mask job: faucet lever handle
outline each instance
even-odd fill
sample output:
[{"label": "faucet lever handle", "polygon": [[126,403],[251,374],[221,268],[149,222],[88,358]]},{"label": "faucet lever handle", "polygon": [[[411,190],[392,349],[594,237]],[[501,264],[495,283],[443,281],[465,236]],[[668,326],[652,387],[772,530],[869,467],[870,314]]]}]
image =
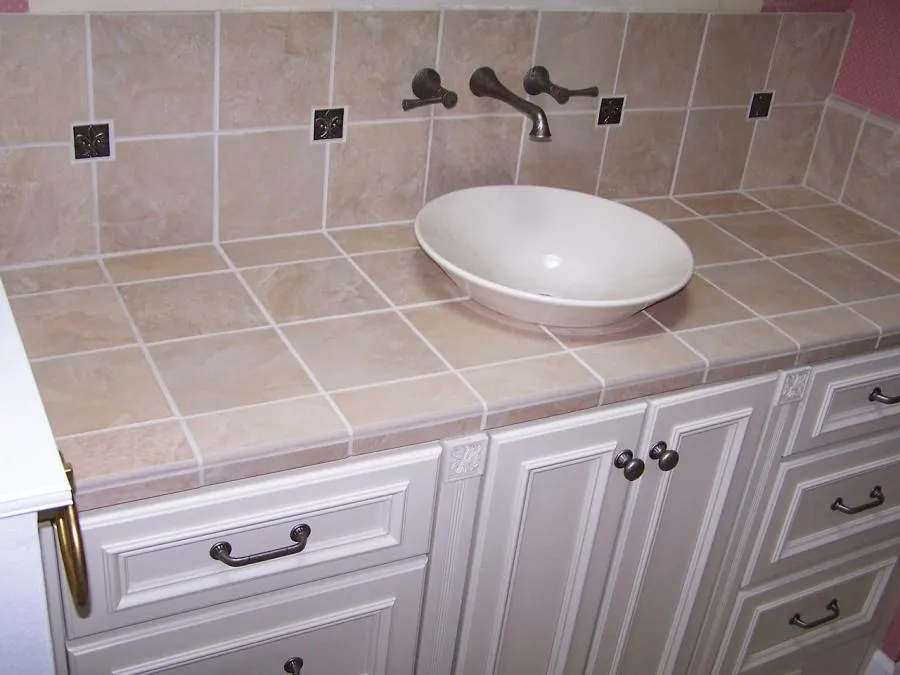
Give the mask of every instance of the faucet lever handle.
[{"label": "faucet lever handle", "polygon": [[560,104],[566,104],[572,96],[584,96],[595,97],[599,96],[599,90],[597,86],[574,90],[571,90],[554,84],[550,79],[549,71],[544,66],[536,65],[527,72],[523,81],[523,85],[526,92],[531,95],[537,95],[546,92]]},{"label": "faucet lever handle", "polygon": [[426,105],[442,104],[446,108],[452,108],[458,103],[458,97],[456,93],[441,86],[441,79],[439,73],[431,68],[422,68],[414,76],[412,82],[412,92],[418,98],[412,99],[404,99],[401,104],[402,109],[406,111]]}]

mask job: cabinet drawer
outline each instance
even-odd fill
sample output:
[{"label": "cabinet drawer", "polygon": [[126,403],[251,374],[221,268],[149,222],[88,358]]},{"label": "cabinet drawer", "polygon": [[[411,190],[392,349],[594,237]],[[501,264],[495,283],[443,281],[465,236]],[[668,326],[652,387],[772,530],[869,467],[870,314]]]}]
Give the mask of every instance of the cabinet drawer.
[{"label": "cabinet drawer", "polygon": [[773,496],[766,510],[749,577],[745,582],[755,582],[804,568],[884,541],[896,533],[900,510],[900,440],[896,431],[834,446],[821,453],[800,455],[782,462],[774,477]]},{"label": "cabinet drawer", "polygon": [[790,452],[796,453],[870,433],[890,429],[900,430],[900,404],[891,405],[869,400],[870,395],[877,386],[886,396],[900,396],[900,351],[893,350],[887,354],[879,354],[858,359],[850,363],[842,362],[815,367],[812,372],[807,401],[797,427],[796,439]]},{"label": "cabinet drawer", "polygon": [[[428,549],[441,447],[431,446],[361,458],[260,478],[85,514],[82,523],[91,589],[92,613],[85,619],[78,618],[66,598],[68,637],[85,635],[332,576],[425,553]],[[234,558],[298,545],[291,538],[291,531],[300,524],[311,530],[302,551],[235,568],[210,556],[212,546],[226,541]]]},{"label": "cabinet drawer", "polygon": [[[739,592],[714,672],[731,673],[766,672],[766,664],[773,664],[793,653],[801,660],[817,652],[871,633],[884,612],[894,610],[899,576],[896,571],[900,549],[895,538],[891,546],[819,569],[807,575],[791,577],[758,589]],[[798,621],[806,622],[810,627],[804,628]]]},{"label": "cabinet drawer", "polygon": [[161,672],[167,675],[210,675],[264,673],[285,673],[285,663],[292,659],[303,659],[302,675],[340,675],[358,673],[373,675],[412,675],[426,558],[418,558],[343,576],[142,625],[70,642],[67,647],[71,675],[142,675]]}]

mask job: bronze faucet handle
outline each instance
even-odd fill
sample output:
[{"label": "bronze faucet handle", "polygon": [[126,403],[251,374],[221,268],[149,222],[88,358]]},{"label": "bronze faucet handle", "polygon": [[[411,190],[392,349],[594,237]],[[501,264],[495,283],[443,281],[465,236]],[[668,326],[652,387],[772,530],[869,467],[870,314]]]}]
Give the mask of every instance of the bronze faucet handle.
[{"label": "bronze faucet handle", "polygon": [[414,76],[412,82],[412,92],[418,98],[412,99],[404,99],[401,104],[402,109],[406,111],[427,105],[441,104],[448,109],[452,108],[458,103],[458,97],[456,93],[443,87],[439,73],[432,68],[422,68]]},{"label": "bronze faucet handle", "polygon": [[523,81],[523,85],[526,92],[531,95],[537,95],[546,92],[560,104],[566,104],[572,96],[580,96],[595,97],[599,96],[599,90],[596,86],[573,90],[558,86],[551,81],[549,72],[545,67],[538,65],[533,67],[527,72]]}]

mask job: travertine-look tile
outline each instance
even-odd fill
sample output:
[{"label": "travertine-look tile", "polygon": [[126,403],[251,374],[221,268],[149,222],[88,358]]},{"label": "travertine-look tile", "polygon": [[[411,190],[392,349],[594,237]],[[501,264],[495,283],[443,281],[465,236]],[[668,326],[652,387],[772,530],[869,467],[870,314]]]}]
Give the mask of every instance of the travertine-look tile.
[{"label": "travertine-look tile", "polygon": [[[625,14],[601,12],[549,12],[542,13],[535,62],[547,68],[555,82],[560,82],[572,89],[594,86],[598,87],[602,95],[613,91],[620,50],[624,32]],[[564,106],[568,110],[595,110],[597,106],[596,100],[585,97],[574,97]],[[564,109],[549,96],[540,96],[533,99],[546,110]]]},{"label": "travertine-look tile", "polygon": [[829,199],[818,193],[805,187],[797,185],[785,187],[773,187],[753,190],[749,193],[753,198],[774,209],[823,205],[830,203]]},{"label": "travertine-look tile", "polygon": [[828,205],[826,206],[793,209],[785,210],[783,214],[830,241],[843,246],[855,245],[897,239],[900,234],[882,226],[839,205]]},{"label": "travertine-look tile", "polygon": [[263,315],[236,277],[230,273],[216,273],[202,276],[138,283],[120,287],[120,291],[129,312],[144,340],[149,342],[243,329],[266,324]]},{"label": "travertine-look tile", "polygon": [[888,274],[900,278],[900,240],[890,242],[853,247],[848,251],[857,256],[869,262]]},{"label": "travertine-look tile", "polygon": [[681,111],[639,111],[626,113],[621,125],[609,129],[599,188],[599,195],[609,198],[625,198],[668,194],[672,183],[685,120],[685,113]]},{"label": "travertine-look tile", "polygon": [[94,97],[97,119],[115,119],[117,136],[125,135],[207,131],[212,129],[214,69],[213,57],[214,19],[212,14],[168,14],[137,13],[91,15],[91,24]]},{"label": "travertine-look tile", "polygon": [[223,13],[221,19],[221,52],[220,123],[223,128],[239,128],[297,124],[309,124],[312,106],[328,103],[328,95],[333,17],[331,12]]},{"label": "travertine-look tile", "polygon": [[642,199],[631,201],[626,201],[622,203],[660,220],[664,221],[689,218],[695,218],[696,215],[674,200],[669,198],[662,197],[660,198]]},{"label": "travertine-look tile", "polygon": [[29,358],[38,358],[125,345],[135,342],[128,320],[111,286],[64,291],[36,296],[25,296],[11,299],[10,304]]},{"label": "travertine-look tile", "polygon": [[809,186],[836,200],[840,197],[862,124],[862,112],[847,104],[832,101],[826,106],[806,180]]},{"label": "travertine-look tile", "polygon": [[[524,142],[518,183],[539,185],[576,190],[594,195],[606,132],[595,124],[595,114],[551,116],[549,121],[552,135],[552,143]],[[526,127],[524,133],[528,133],[531,127]]]},{"label": "travertine-look tile", "polygon": [[680,163],[674,186],[674,193],[691,193],[720,191],[736,189],[740,186],[749,149],[754,123],[746,119],[746,109],[714,109],[710,110],[694,110],[689,113]]},{"label": "travertine-look tile", "polygon": [[559,351],[560,346],[536,326],[506,320],[470,301],[444,304],[406,311],[406,316],[423,335],[454,368],[464,368]]},{"label": "travertine-look tile", "polygon": [[727,380],[792,367],[796,358],[797,344],[763,320],[752,320],[744,322],[679,333],[680,337],[705,358],[709,364],[708,382]]},{"label": "travertine-look tile", "polygon": [[844,48],[852,17],[851,13],[795,13],[784,14],[767,86],[777,91],[776,100],[781,103],[823,101],[830,93]]},{"label": "travertine-look tile", "polygon": [[843,201],[890,227],[894,228],[900,232],[900,160],[900,122],[870,119],[866,123],[859,141],[859,145],[851,166]]},{"label": "travertine-look tile", "polygon": [[422,251],[415,248],[406,250],[357,256],[353,259],[393,304],[399,306],[461,297],[464,295],[448,276]]},{"label": "travertine-look tile", "polygon": [[842,303],[876,298],[891,295],[900,294],[900,283],[894,280],[844,252],[839,250],[832,250],[823,252],[779,259],[781,264]]},{"label": "travertine-look tile", "polygon": [[114,282],[119,283],[213,272],[225,269],[227,265],[216,249],[209,245],[105,258],[104,263]]},{"label": "travertine-look tile", "polygon": [[32,369],[55,436],[63,436],[140,422],[171,417],[171,412],[156,382],[149,366],[138,348],[134,347],[65,357],[32,363]]},{"label": "travertine-look tile", "polygon": [[803,253],[832,247],[831,243],[797,225],[780,214],[773,212],[761,212],[726,216],[719,216],[712,219],[715,224],[737,237],[765,255],[774,256]]},{"label": "travertine-look tile", "polygon": [[757,127],[748,159],[743,185],[748,188],[797,184],[804,180],[823,107],[817,104],[808,106],[773,107],[769,118],[764,121],[756,121]]},{"label": "travertine-look tile", "polygon": [[736,321],[754,317],[752,313],[701,278],[695,275],[685,288],[671,297],[651,306],[647,311],[652,317],[671,330],[694,328]]},{"label": "travertine-look tile", "polygon": [[383,251],[418,247],[412,224],[378,226],[329,231],[329,234],[340,247],[349,254]]},{"label": "travertine-look tile", "polygon": [[503,103],[491,98],[478,98],[471,95],[468,90],[469,78],[474,70],[482,66],[489,66],[495,71],[500,81],[510,88],[519,88],[527,66],[531,63],[537,18],[537,12],[503,10],[497,11],[447,10],[444,15],[440,59],[442,80],[448,88],[459,91],[459,104],[449,112],[441,108],[435,114],[461,114],[506,112],[509,108]]},{"label": "travertine-look tile", "polygon": [[[3,93],[3,123],[0,129],[0,143],[70,141],[71,123],[88,118],[86,82],[83,71],[86,58],[84,20],[79,16],[4,16],[0,24],[0,89]],[[61,64],[83,69],[73,73]]]},{"label": "travertine-look tile", "polygon": [[494,427],[595,407],[599,404],[602,383],[568,354],[557,354],[548,356],[467,370],[462,375],[484,400],[488,408],[487,427]]},{"label": "travertine-look tile", "polygon": [[[603,399],[605,403],[667,390],[700,384],[705,370],[705,362],[672,335],[661,334],[631,340],[615,342],[577,350],[578,356],[603,379],[605,387]],[[634,388],[637,383],[646,386]]]},{"label": "travertine-look tile", "polygon": [[0,273],[7,295],[11,296],[76,288],[106,284],[106,279],[98,263],[94,261],[78,262],[10,270]]},{"label": "travertine-look tile", "polygon": [[273,330],[260,330],[197,338],[149,347],[150,354],[182,415],[190,415],[302,396],[315,393],[316,389],[300,364]]},{"label": "travertine-look tile", "polygon": [[91,171],[88,165],[73,165],[70,160],[68,149],[63,147],[34,147],[0,150],[0,264],[11,264],[55,259],[94,253],[96,248],[92,218],[92,204]]},{"label": "travertine-look tile", "polygon": [[[288,450],[292,451],[321,446],[329,447],[346,440],[347,432],[339,417],[323,396],[317,395],[187,418],[188,426],[201,454],[204,466],[240,458],[249,460],[255,456]],[[305,459],[324,459],[315,449]],[[304,453],[297,453],[292,461],[300,461]],[[344,442],[343,452],[336,453],[344,457],[348,452]]]},{"label": "travertine-look tile", "polygon": [[878,346],[883,349],[889,347],[900,346],[900,295],[852,304],[852,308],[857,312],[880,327],[882,336]]},{"label": "travertine-look tile", "polygon": [[626,95],[628,107],[664,107],[685,106],[688,100],[699,53],[706,16],[701,14],[634,13],[629,17],[619,71],[618,93]]},{"label": "travertine-look tile", "polygon": [[834,304],[826,295],[769,261],[762,260],[706,269],[701,272],[702,276],[762,316],[805,310]]},{"label": "travertine-look tile", "polygon": [[246,270],[241,273],[274,320],[279,323],[353,313],[383,308],[387,306],[373,287],[353,267],[348,261],[340,259],[291,264]]},{"label": "travertine-look tile", "polygon": [[741,14],[737,15],[715,14],[710,17],[692,102],[696,106],[719,105],[743,105],[748,103],[752,92],[763,89],[778,30],[780,18],[777,14]]},{"label": "travertine-look tile", "polygon": [[607,326],[583,328],[548,327],[551,333],[567,347],[572,348],[589,346],[657,334],[666,332],[661,326],[650,318],[644,311],[637,314]]},{"label": "travertine-look tile", "polygon": [[447,370],[442,362],[396,313],[391,312],[326,320],[284,327],[284,332],[314,375],[327,391],[374,384],[435,373]]},{"label": "travertine-look tile", "polygon": [[702,216],[707,216],[763,211],[767,210],[765,206],[737,192],[719,194],[686,196],[676,196],[679,202]]},{"label": "travertine-look tile", "polygon": [[514,179],[522,126],[521,120],[517,118],[472,118],[456,120],[436,119],[434,123],[427,191],[427,199],[432,199],[449,192],[469,187],[497,184],[511,184]]},{"label": "travertine-look tile", "polygon": [[103,431],[80,436],[58,439],[59,450],[75,468],[80,487],[83,482],[94,484],[104,479],[123,479],[127,477],[144,476],[196,467],[197,462],[180,425],[176,422],[162,422],[135,427]]},{"label": "travertine-look tile", "polygon": [[694,257],[694,265],[706,265],[752,259],[761,257],[760,255],[734,238],[723,232],[707,221],[702,219],[694,219],[669,223],[669,227],[687,243]]},{"label": "travertine-look tile", "polygon": [[352,453],[358,454],[429,441],[478,431],[481,424],[482,404],[455,375],[443,374],[414,380],[377,386],[334,394],[333,399],[352,427],[353,436]]},{"label": "travertine-look tile", "polygon": [[327,213],[327,227],[338,227],[412,219],[422,206],[429,125],[424,121],[409,123],[389,123],[370,126],[356,126],[349,132],[346,143],[336,145],[331,148]]},{"label": "travertine-look tile", "polygon": [[811,312],[806,312],[773,319],[774,324],[799,343],[800,347],[799,363],[809,363],[834,358],[842,358],[874,349],[879,334],[876,327],[849,309],[842,307],[835,307]]},{"label": "travertine-look tile", "polygon": [[75,501],[80,512],[126,503],[158,496],[172,494],[200,487],[200,474],[198,469],[191,469],[157,478],[143,478],[135,482],[123,483],[115,482],[108,486],[89,486],[78,490],[75,496]]},{"label": "travertine-look tile", "polygon": [[225,240],[287,233],[316,229],[322,227],[323,186],[325,171],[325,157],[324,146],[310,144],[307,129],[221,136],[219,140],[219,222],[220,237]]},{"label": "travertine-look tile", "polygon": [[[414,98],[410,89],[412,75],[421,68],[434,66],[436,56],[439,12],[406,12],[392,11],[372,12],[354,11],[338,13],[336,59],[334,73],[334,101],[342,105],[348,105],[355,121],[398,117],[399,101],[405,98]],[[400,114],[408,116],[426,116],[428,111],[427,107]]]},{"label": "travertine-look tile", "polygon": [[99,198],[100,242],[102,251],[109,252],[206,242],[212,240],[213,204],[213,138],[197,138],[160,139],[117,144],[116,161],[99,163],[97,167]]},{"label": "travertine-look tile", "polygon": [[307,234],[231,242],[223,242],[221,246],[234,265],[240,268],[341,256],[340,252],[322,233],[309,233]]}]

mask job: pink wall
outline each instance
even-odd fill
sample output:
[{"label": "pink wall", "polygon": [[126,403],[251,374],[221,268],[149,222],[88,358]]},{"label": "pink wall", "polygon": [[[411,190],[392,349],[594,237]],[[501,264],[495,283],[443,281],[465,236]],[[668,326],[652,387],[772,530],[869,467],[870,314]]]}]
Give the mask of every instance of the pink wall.
[{"label": "pink wall", "polygon": [[854,25],[834,93],[845,99],[883,115],[900,120],[900,0],[853,0],[852,10],[855,14]]},{"label": "pink wall", "polygon": [[813,11],[818,12],[841,11],[845,11],[850,8],[853,0],[764,0],[763,4],[762,11],[767,12],[790,12]]},{"label": "pink wall", "polygon": [[29,9],[29,4],[28,0],[0,0],[0,12],[27,12]]}]

